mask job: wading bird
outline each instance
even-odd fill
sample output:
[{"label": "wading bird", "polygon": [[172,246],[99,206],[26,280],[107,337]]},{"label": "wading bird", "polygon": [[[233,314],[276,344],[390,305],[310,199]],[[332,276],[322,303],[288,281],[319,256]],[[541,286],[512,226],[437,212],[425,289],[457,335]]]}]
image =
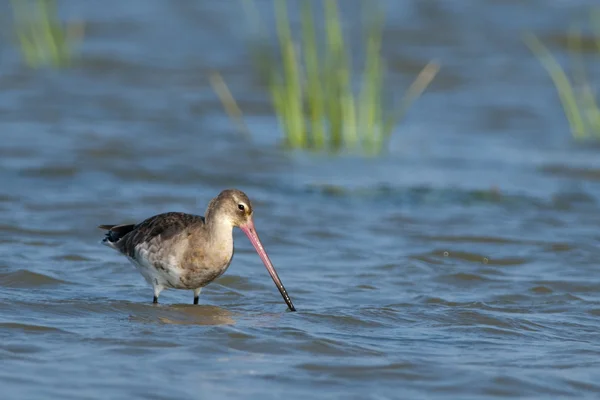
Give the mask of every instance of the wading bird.
[{"label": "wading bird", "polygon": [[151,217],[138,224],[110,225],[99,225],[100,228],[108,231],[102,243],[125,255],[134,265],[154,290],[153,303],[158,303],[158,298],[162,290],[166,288],[193,290],[194,296],[193,304],[198,304],[199,295],[202,288],[223,274],[230,265],[234,253],[233,228],[238,227],[245,233],[253,245],[290,310],[295,311],[294,306],[267,254],[254,227],[252,205],[246,194],[236,188],[223,191],[208,204],[205,216],[200,216],[177,212],[168,212]]}]

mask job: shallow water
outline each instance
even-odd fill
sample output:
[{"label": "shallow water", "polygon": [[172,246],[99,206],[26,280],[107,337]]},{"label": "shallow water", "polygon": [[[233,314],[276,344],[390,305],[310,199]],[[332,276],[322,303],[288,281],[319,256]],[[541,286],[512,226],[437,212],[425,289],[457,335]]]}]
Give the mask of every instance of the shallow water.
[{"label": "shallow water", "polygon": [[[240,7],[234,2],[137,1],[61,2],[65,15],[84,18],[88,23],[81,65],[66,71],[30,71],[21,66],[18,53],[5,40],[1,55],[0,144],[0,378],[3,399],[234,398],[597,398],[600,394],[600,288],[598,235],[600,188],[598,147],[573,144],[550,79],[519,39],[523,30],[533,29],[545,38],[557,37],[594,2],[487,1],[387,2],[386,55],[390,58],[391,81],[401,89],[427,60],[437,57],[443,68],[428,94],[421,98],[395,134],[388,155],[374,159],[298,154],[280,150],[277,126],[264,92],[251,71]],[[151,305],[152,291],[125,258],[100,245],[99,223],[134,222],[163,211],[203,213],[206,203],[223,188],[233,186],[245,190],[254,201],[257,230],[299,312],[290,314],[246,237],[236,231],[236,257],[226,274],[203,290],[199,307],[191,305],[192,292],[165,290],[158,306]],[[211,69],[220,69],[245,109],[254,140],[242,139],[223,111],[206,78]],[[348,1],[343,11],[350,18],[357,17],[357,1]]]}]

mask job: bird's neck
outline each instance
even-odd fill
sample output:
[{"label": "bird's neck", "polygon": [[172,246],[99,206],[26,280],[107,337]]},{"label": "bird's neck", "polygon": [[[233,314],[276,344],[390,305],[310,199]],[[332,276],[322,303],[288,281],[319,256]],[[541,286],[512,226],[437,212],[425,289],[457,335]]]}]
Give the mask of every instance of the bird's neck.
[{"label": "bird's neck", "polygon": [[218,218],[218,216],[213,216],[213,218],[209,218],[206,222],[206,227],[208,231],[210,242],[214,244],[221,244],[232,243],[233,237],[233,227],[229,220],[222,218]]}]

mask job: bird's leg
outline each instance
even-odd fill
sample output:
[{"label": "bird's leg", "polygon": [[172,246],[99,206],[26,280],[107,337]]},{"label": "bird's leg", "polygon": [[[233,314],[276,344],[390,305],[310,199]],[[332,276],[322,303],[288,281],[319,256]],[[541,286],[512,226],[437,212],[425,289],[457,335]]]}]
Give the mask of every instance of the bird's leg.
[{"label": "bird's leg", "polygon": [[157,283],[159,282],[156,282],[157,284],[153,286],[154,291],[153,304],[158,304],[158,298],[161,292],[161,291],[165,288]]},{"label": "bird's leg", "polygon": [[198,304],[199,300],[199,295],[201,291],[201,288],[196,288],[198,289],[194,289],[194,297],[193,304],[196,305]]}]

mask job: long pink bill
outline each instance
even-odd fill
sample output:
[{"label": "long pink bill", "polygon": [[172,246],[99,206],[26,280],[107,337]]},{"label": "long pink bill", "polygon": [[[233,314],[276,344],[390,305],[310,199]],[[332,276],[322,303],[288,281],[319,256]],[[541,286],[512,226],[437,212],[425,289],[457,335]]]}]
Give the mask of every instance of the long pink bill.
[{"label": "long pink bill", "polygon": [[239,228],[247,235],[247,236],[259,255],[270,275],[286,303],[291,311],[296,311],[291,299],[281,281],[260,240],[254,226],[252,218],[249,222]]}]

